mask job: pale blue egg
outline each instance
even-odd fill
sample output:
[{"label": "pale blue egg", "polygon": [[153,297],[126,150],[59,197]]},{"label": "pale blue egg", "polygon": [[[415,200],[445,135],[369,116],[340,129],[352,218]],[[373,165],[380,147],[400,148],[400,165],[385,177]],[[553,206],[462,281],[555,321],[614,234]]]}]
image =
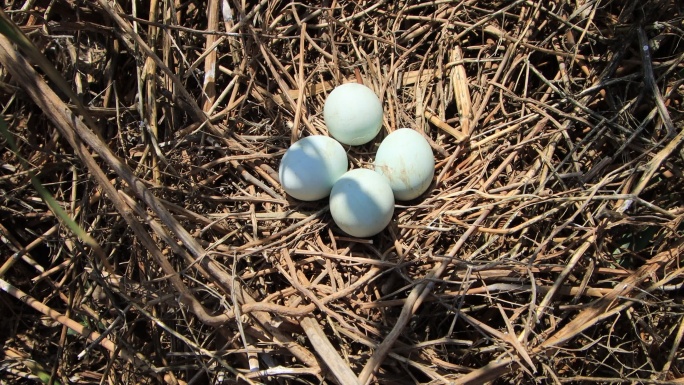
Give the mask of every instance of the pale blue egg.
[{"label": "pale blue egg", "polygon": [[348,169],[348,162],[346,152],[340,143],[329,137],[321,135],[316,135],[303,138],[291,145],[282,158],[279,169],[279,177],[281,185],[289,195],[299,200],[312,201],[324,198],[329,195],[333,185]]},{"label": "pale blue egg", "polygon": [[330,196],[330,211],[333,218],[338,227],[348,234],[357,237],[370,237],[382,231],[391,221],[394,209],[394,197],[391,189],[386,179],[374,171],[366,169],[354,169],[341,176],[333,186]]},{"label": "pale blue egg", "polygon": [[375,171],[387,178],[397,200],[409,200],[417,198],[428,189],[434,176],[435,166],[435,160],[431,147],[425,138],[415,130],[407,128],[403,128],[390,133],[381,143],[378,149],[374,163]]},{"label": "pale blue egg", "polygon": [[349,145],[360,145],[371,141],[378,133],[382,127],[383,107],[378,97],[370,88],[358,83],[346,83],[335,88],[328,96],[324,105],[324,120],[330,135],[342,143]]}]

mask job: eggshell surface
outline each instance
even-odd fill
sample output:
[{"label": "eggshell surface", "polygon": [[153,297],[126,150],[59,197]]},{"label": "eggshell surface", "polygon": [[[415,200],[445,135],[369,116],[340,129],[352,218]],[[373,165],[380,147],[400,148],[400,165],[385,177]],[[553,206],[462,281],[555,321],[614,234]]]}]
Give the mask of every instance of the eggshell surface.
[{"label": "eggshell surface", "polygon": [[346,83],[335,88],[328,96],[324,105],[324,120],[330,135],[342,143],[349,145],[360,145],[371,141],[381,129],[383,112],[382,104],[377,96],[370,88],[358,83]]},{"label": "eggshell surface", "polygon": [[376,158],[374,163],[375,171],[387,178],[397,200],[410,200],[416,198],[425,192],[429,187],[433,178],[435,169],[435,160],[430,146],[426,139],[418,132],[409,128],[403,128],[390,133],[381,143],[376,154]]},{"label": "eggshell surface", "polygon": [[338,227],[348,234],[357,237],[370,237],[380,232],[390,223],[394,209],[394,197],[391,189],[386,179],[372,170],[364,169],[354,169],[341,176],[333,186],[330,196],[330,211],[334,220]]},{"label": "eggshell surface", "polygon": [[346,152],[342,146],[335,140],[329,137],[320,135],[315,135],[303,138],[291,145],[282,158],[279,169],[279,176],[281,184],[289,195],[299,200],[310,201],[318,200],[328,196],[335,181],[347,171],[348,167]]}]

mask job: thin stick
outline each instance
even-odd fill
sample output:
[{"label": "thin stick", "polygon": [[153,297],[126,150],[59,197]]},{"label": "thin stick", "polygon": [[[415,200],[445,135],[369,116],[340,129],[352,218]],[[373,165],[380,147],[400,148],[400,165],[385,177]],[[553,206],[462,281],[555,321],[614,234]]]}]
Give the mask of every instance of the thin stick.
[{"label": "thin stick", "polygon": [[672,138],[676,133],[674,125],[656,82],[653,70],[652,60],[648,38],[644,29],[643,26],[637,26],[637,34],[640,46],[640,50],[642,58],[644,84],[650,89],[655,100],[658,112],[665,126],[668,136]]},{"label": "thin stick", "polygon": [[[638,184],[634,188],[631,193],[634,196],[638,196],[646,187],[660,167],[663,162],[673,153],[684,140],[684,128],[660,151],[654,156],[648,164],[647,170],[641,177]],[[617,210],[617,212],[622,213],[626,212],[634,202],[634,200],[630,199],[624,202]]]}]

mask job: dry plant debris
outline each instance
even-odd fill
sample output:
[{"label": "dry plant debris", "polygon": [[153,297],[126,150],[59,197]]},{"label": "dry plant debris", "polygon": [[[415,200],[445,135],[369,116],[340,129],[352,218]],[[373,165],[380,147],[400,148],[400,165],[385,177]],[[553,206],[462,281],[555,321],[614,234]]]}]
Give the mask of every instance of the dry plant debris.
[{"label": "dry plant debris", "polygon": [[[0,37],[0,95],[2,115],[20,151],[13,153],[5,137],[0,141],[0,337],[0,383],[160,383],[175,384],[288,383],[391,384],[418,383],[680,383],[684,373],[683,228],[684,208],[684,5],[677,0],[475,1],[187,1],[6,1],[3,10],[63,76],[86,108],[80,110],[26,54]],[[359,81],[375,90],[383,101],[386,119],[380,137],[405,126],[426,134],[437,157],[437,175],[428,195],[397,207],[392,225],[373,239],[351,239],[334,227],[324,202],[302,203],[286,197],[277,179],[278,160],[292,141],[311,134],[327,134],[321,112],[327,92],[345,81]],[[33,173],[95,243],[73,235],[31,185]],[[380,138],[365,146],[347,148],[353,167],[368,167]]]}]

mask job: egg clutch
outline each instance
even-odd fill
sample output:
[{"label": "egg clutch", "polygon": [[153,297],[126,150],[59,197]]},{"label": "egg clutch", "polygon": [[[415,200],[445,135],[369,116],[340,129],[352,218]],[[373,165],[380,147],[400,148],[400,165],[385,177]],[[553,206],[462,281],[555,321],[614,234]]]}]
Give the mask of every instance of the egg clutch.
[{"label": "egg clutch", "polygon": [[370,142],[379,132],[382,126],[383,108],[379,98],[370,88],[358,83],[346,83],[335,88],[328,96],[324,105],[324,121],[332,138],[324,135],[315,135],[303,138],[291,145],[283,156],[279,169],[279,179],[286,192],[295,199],[313,201],[329,197],[330,211],[335,224],[347,234],[357,237],[370,237],[382,231],[392,220],[395,200],[409,200],[417,198],[428,189],[434,176],[435,160],[430,145],[421,134],[411,128],[401,128],[389,134],[378,147],[374,163],[374,169],[355,169],[348,171],[347,153],[340,143],[348,145],[360,145]]}]

